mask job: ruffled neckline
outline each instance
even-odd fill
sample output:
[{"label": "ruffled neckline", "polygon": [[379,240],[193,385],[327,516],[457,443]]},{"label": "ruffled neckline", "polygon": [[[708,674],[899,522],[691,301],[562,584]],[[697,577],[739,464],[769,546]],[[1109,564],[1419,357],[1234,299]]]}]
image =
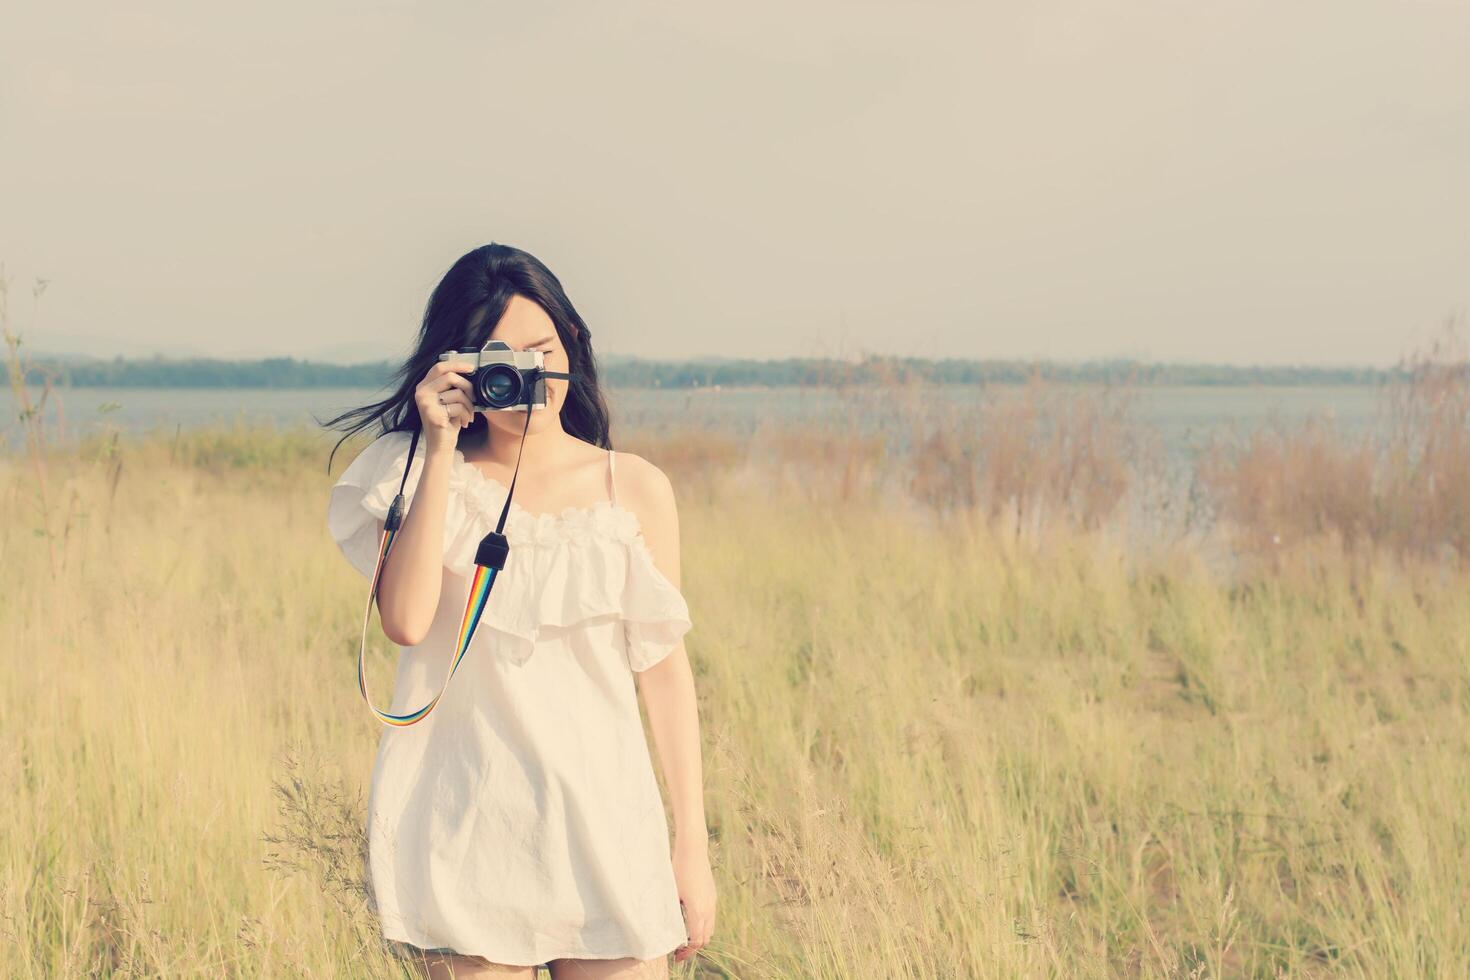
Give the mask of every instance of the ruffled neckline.
[{"label": "ruffled neckline", "polygon": [[[657,567],[635,513],[609,500],[543,513],[529,512],[511,499],[504,530],[511,544],[505,566],[487,599],[476,642],[510,664],[525,664],[543,633],[567,629],[594,619],[615,617],[621,620],[628,664],[635,671],[647,669],[675,648],[691,625],[684,595]],[[361,574],[370,578],[377,563],[385,518],[399,489],[411,500],[423,468],[423,444],[412,460],[404,450],[411,434],[400,430],[382,435],[352,462],[333,489],[328,511],[329,530]],[[494,528],[510,491],[456,451],[450,469],[444,524],[443,563],[446,570],[467,584],[475,572],[477,549],[486,533]],[[458,625],[461,612],[451,595],[446,614]]]},{"label": "ruffled neckline", "polygon": [[[590,505],[566,507],[554,512],[534,512],[526,510],[512,497],[504,531],[508,540],[540,545],[551,545],[586,541],[594,537],[646,545],[642,535],[641,522],[635,513],[609,499],[600,500]],[[498,519],[508,491],[507,486],[484,472],[456,449],[454,453],[451,486],[461,493],[467,512],[492,529]]]}]

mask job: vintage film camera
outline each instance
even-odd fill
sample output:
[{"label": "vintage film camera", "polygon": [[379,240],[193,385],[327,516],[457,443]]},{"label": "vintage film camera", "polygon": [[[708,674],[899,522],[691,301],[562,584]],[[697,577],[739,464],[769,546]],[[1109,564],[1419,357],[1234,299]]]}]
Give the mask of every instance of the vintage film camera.
[{"label": "vintage film camera", "polygon": [[533,410],[546,407],[545,379],[549,377],[570,379],[570,373],[547,371],[544,367],[544,353],[539,350],[520,351],[511,349],[504,341],[491,340],[482,348],[465,348],[440,354],[439,361],[463,360],[473,365],[474,369],[468,376],[471,380],[473,411],[505,410],[513,411],[528,403]]}]

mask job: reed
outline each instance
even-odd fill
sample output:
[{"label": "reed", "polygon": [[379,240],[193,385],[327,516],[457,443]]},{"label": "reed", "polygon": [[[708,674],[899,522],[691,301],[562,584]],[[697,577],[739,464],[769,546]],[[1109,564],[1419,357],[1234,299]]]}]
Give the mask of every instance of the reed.
[{"label": "reed", "polygon": [[[57,405],[59,433],[64,440],[65,426],[59,399],[53,397],[54,370],[36,366],[23,348],[24,336],[16,329],[10,305],[11,278],[0,262],[0,337],[5,343],[7,378],[24,446],[23,450],[32,468],[32,485],[39,532],[47,543],[53,574],[56,569],[56,551],[54,541],[56,518],[48,485],[47,451],[45,413],[48,400]],[[32,327],[37,321],[40,300],[48,281],[38,278],[33,281],[32,294],[33,306]],[[33,403],[27,381],[32,376],[41,377],[43,388],[40,397]]]},{"label": "reed", "polygon": [[1242,437],[1217,439],[1199,463],[1199,477],[1236,549],[1262,563],[1272,563],[1283,550],[1332,540],[1350,554],[1381,550],[1416,559],[1461,564],[1470,559],[1470,362],[1454,320],[1429,346],[1406,357],[1381,393],[1379,423],[1363,433],[1345,433],[1329,418],[1317,416],[1293,425],[1278,420]]}]

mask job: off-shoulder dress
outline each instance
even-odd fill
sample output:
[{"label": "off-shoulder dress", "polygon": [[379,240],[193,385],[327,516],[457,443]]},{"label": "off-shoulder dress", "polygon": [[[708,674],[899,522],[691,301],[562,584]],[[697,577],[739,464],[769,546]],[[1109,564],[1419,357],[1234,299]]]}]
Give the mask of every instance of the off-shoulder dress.
[{"label": "off-shoulder dress", "polygon": [[[635,514],[616,503],[615,454],[608,450],[609,498],[556,513],[530,513],[512,500],[504,530],[510,548],[470,647],[437,707],[419,724],[380,732],[368,803],[368,871],[383,937],[425,949],[449,950],[511,965],[540,965],[559,957],[652,959],[671,952],[688,939],[672,870],[669,830],[638,708],[634,676],[672,653],[691,626],[686,599],[653,562]],[[390,712],[418,709],[440,691],[451,662],[480,539],[495,527],[508,491],[455,450],[450,472],[444,527],[441,599],[431,629],[419,645],[400,648]],[[385,515],[399,488],[411,434],[396,431],[379,437],[356,457],[330,491],[328,530],[352,566],[367,579],[373,572]],[[403,491],[410,505],[426,455],[421,438]]]}]

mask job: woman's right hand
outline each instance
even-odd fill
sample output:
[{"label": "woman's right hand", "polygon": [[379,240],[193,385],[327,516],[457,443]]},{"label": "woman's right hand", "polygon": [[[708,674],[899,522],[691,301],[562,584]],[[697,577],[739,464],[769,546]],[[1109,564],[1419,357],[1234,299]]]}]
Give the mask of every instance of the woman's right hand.
[{"label": "woman's right hand", "polygon": [[470,361],[437,361],[426,373],[415,389],[415,401],[422,424],[427,453],[451,452],[455,449],[460,431],[474,420],[471,381],[462,372],[473,370],[474,366]]}]

